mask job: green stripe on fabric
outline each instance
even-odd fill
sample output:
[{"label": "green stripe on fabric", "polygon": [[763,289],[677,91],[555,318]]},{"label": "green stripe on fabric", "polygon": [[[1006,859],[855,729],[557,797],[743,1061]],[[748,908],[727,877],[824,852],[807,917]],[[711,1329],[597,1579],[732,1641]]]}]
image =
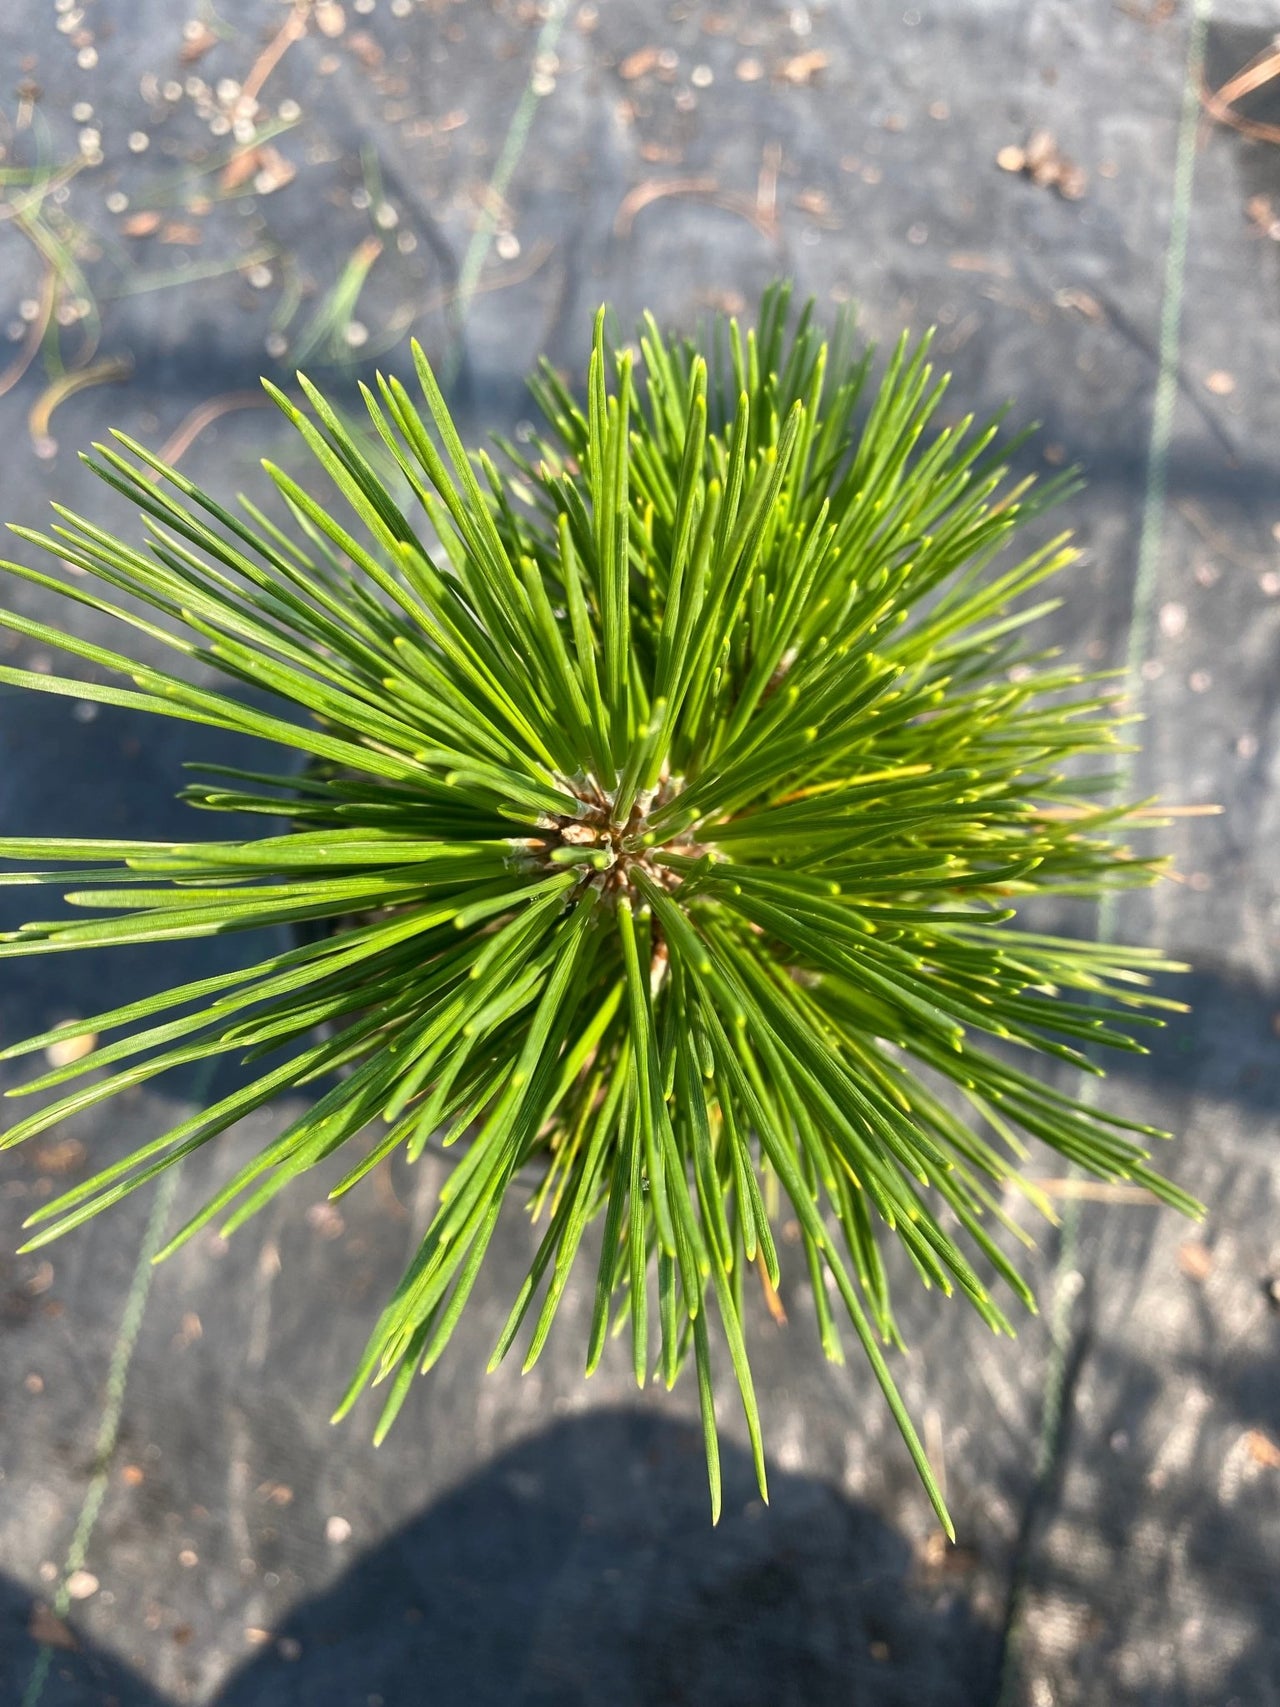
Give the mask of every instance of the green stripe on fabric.
[{"label": "green stripe on fabric", "polygon": [[[1139,707],[1142,695],[1141,666],[1150,642],[1164,521],[1169,456],[1178,386],[1182,308],[1206,38],[1213,0],[1196,0],[1189,29],[1182,87],[1172,203],[1163,283],[1158,346],[1158,367],[1153,399],[1136,572],[1125,646],[1126,692],[1131,705]],[[1050,1350],[1045,1376],[1033,1499],[1041,1498],[1059,1468],[1073,1307],[1080,1290],[1079,1239],[1082,1205],[1069,1197],[1064,1206],[1049,1318]],[[1025,1586],[1021,1576],[1012,1584],[1004,1656],[996,1707],[1012,1707],[1022,1697],[1018,1653]],[[1096,933],[1100,941],[1113,941],[1117,918],[1117,895],[1104,894],[1098,906]],[[1117,767],[1117,793],[1131,792],[1135,755],[1124,754]],[[1087,1103],[1097,1095],[1098,1079],[1086,1074],[1079,1094]],[[1072,1163],[1068,1174],[1080,1172]]]},{"label": "green stripe on fabric", "polygon": [[[90,1543],[109,1485],[110,1466],[118,1440],[126,1386],[155,1272],[153,1261],[163,1244],[165,1231],[179,1181],[180,1166],[162,1175],[147,1223],[109,1363],[102,1410],[94,1440],[93,1469],[63,1565],[52,1607],[58,1618],[65,1618],[72,1604],[67,1585],[75,1572],[84,1568]],[[20,1707],[40,1707],[53,1655],[50,1646],[41,1644]],[[193,1088],[192,1101],[202,1104],[212,1082],[216,1063],[202,1065]]]},{"label": "green stripe on fabric", "polygon": [[491,178],[477,224],[464,255],[457,290],[457,327],[454,341],[440,370],[443,383],[447,386],[456,378],[461,359],[461,342],[469,309],[498,224],[494,204],[501,204],[527,144],[536,110],[543,97],[537,87],[539,61],[554,51],[566,21],[566,0],[554,0],[536,40],[530,74],[511,120]]}]

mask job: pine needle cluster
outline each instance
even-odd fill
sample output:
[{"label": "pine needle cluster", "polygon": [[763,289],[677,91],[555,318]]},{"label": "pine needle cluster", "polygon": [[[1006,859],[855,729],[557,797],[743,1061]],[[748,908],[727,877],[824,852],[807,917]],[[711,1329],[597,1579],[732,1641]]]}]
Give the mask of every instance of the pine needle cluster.
[{"label": "pine needle cluster", "polygon": [[1050,1211],[1020,1170],[1028,1135],[1101,1179],[1135,1181],[1184,1211],[1197,1206],[1148,1166],[1150,1128],[1109,1114],[1028,1070],[1043,1056],[1095,1074],[1094,1044],[1128,1051],[1168,1003],[1151,990],[1160,954],[1024,930],[1014,914],[1038,894],[1088,896],[1154,879],[1158,866],[1119,840],[1136,819],[1109,797],[1120,719],[1111,685],[1023,639],[1054,602],[1036,591],[1073,560],[1064,538],[995,564],[1014,534],[1057,493],[1010,481],[996,423],[935,426],[945,383],[904,337],[878,384],[846,321],[829,341],[774,288],[752,332],[720,322],[698,348],[644,323],[636,348],[614,348],[598,318],[584,403],[545,364],[533,385],[548,429],[527,447],[468,454],[422,351],[414,350],[420,402],[393,376],[363,390],[370,426],[357,430],[301,376],[307,409],[267,386],[333,487],[331,506],[272,463],[275,515],[242,498],[230,509],[123,434],[85,460],[142,512],[145,550],[64,509],[49,534],[14,530],[79,573],[70,579],[11,563],[7,571],[175,650],[173,674],[6,609],[0,624],[76,660],[66,677],[0,667],[0,682],[258,736],[285,757],[260,771],[221,769],[185,791],[195,808],[261,816],[261,837],[187,842],[5,840],[6,883],[54,884],[83,916],[29,924],[0,941],[0,956],[24,956],[293,926],[251,965],[192,979],[9,1046],[6,1059],[86,1037],[91,1049],[19,1089],[56,1095],[6,1133],[11,1145],[179,1065],[230,1054],[256,1065],[247,1081],[34,1212],[29,1250],[79,1225],[282,1094],[315,1086],[307,1105],[169,1241],[169,1251],[215,1220],[229,1233],[302,1172],[343,1151],[338,1198],[392,1153],[452,1149],[456,1159],[420,1248],[374,1329],[339,1415],[372,1380],[389,1383],[380,1434],[450,1340],[508,1200],[529,1194],[542,1237],[493,1356],[539,1357],[590,1228],[595,1297],[585,1367],[595,1369],[612,1328],[628,1337],[637,1381],[695,1368],[715,1510],[720,1506],[711,1319],[740,1393],[762,1488],[766,1469],[744,1327],[747,1288],[783,1284],[775,1227],[793,1222],[826,1356],[842,1360],[842,1326],[866,1355],[943,1522],[944,1504],[884,1357],[897,1342],[884,1251],[896,1239],[926,1286],[962,1293],[996,1331],[1009,1328],[996,1292],[1033,1304],[1008,1250],[1010,1188]]}]

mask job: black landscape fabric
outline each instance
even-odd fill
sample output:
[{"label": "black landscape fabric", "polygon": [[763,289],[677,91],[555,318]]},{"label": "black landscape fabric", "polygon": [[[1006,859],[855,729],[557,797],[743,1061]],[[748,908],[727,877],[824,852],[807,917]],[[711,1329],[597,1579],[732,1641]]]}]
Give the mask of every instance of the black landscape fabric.
[{"label": "black landscape fabric", "polygon": [[[22,1218],[44,1197],[173,1122],[209,1077],[163,1080],[3,1157],[0,1173],[0,1702],[18,1707],[630,1703],[975,1707],[1266,1707],[1280,1699],[1280,66],[1267,68],[1276,14],[1263,0],[1112,0],[798,5],[272,0],[66,0],[0,8],[0,516],[43,527],[51,497],[129,531],[121,505],[77,464],[76,452],[118,425],[224,496],[253,489],[264,454],[300,469],[303,455],[256,385],[300,366],[341,395],[377,366],[404,372],[414,334],[442,370],[471,443],[529,417],[522,378],[540,352],[580,375],[597,303],[690,329],[713,307],[748,314],[768,280],[789,275],[826,320],[847,299],[880,346],[934,324],[954,417],[1013,401],[1012,425],[1040,422],[1027,470],[1080,464],[1088,484],[1061,513],[1085,551],[1050,633],[1069,656],[1125,668],[1144,717],[1135,792],[1223,813],[1178,817],[1167,837],[1177,878],[1120,904],[1112,928],[1195,966],[1175,992],[1195,1004],[1139,1064],[1112,1067],[1113,1106],[1180,1135],[1162,1164],[1210,1208],[1199,1228],[1123,1189],[1081,1191],[1047,1152],[1032,1168],[1069,1217],[1029,1262],[1044,1312],[996,1342],[973,1313],[896,1277],[909,1356],[894,1364],[946,1488],[959,1539],[948,1549],[864,1362],[823,1363],[793,1253],[777,1323],[757,1299],[750,1326],[774,1503],[759,1505],[739,1420],[726,1408],[725,1519],[710,1529],[694,1386],[637,1393],[621,1345],[587,1384],[579,1371],[592,1297],[585,1273],[536,1372],[481,1374],[537,1235],[513,1216],[445,1358],[375,1454],[370,1406],[336,1430],[326,1420],[439,1187],[438,1163],[385,1168],[337,1207],[309,1177],[228,1242],[206,1234],[152,1272],[146,1250],[283,1123],[284,1110],[250,1118],[174,1176],[48,1249],[16,1259]],[[0,834],[188,836],[183,760],[253,761],[210,731],[8,690],[0,694]],[[187,946],[4,963],[0,1043],[191,974]],[[248,952],[233,936],[200,948],[199,967],[216,972]],[[50,669],[38,646],[5,637],[3,662]],[[5,594],[42,617],[63,603],[16,582]],[[0,925],[28,914],[21,891],[3,890]],[[3,173],[42,161],[38,193]]]}]

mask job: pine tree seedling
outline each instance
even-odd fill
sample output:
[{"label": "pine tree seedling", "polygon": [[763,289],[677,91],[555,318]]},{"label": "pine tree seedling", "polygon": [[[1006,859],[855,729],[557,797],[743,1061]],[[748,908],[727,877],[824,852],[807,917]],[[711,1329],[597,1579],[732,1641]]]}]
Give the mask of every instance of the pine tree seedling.
[{"label": "pine tree seedling", "polygon": [[428,361],[414,346],[418,397],[395,376],[362,389],[372,430],[358,432],[300,375],[306,408],[267,385],[333,487],[331,507],[270,462],[279,520],[246,499],[229,508],[123,434],[85,460],[142,512],[145,550],[62,508],[49,533],[13,530],[78,573],[69,579],[11,562],[6,571],[175,650],[174,674],[6,608],[1,625],[74,661],[65,677],[0,666],[0,683],[216,726],[280,751],[259,770],[221,768],[184,791],[194,808],[260,816],[260,837],[182,841],[4,839],[4,884],[54,884],[83,915],[27,924],[0,940],[8,957],[310,926],[247,967],[190,981],[9,1045],[5,1059],[86,1038],[89,1050],[8,1093],[58,1093],[4,1135],[10,1146],[181,1064],[229,1055],[257,1064],[249,1080],[34,1211],[28,1251],[72,1230],[287,1091],[313,1098],[170,1239],[170,1252],[211,1222],[230,1233],[304,1171],[341,1150],[350,1164],[330,1195],[350,1192],[388,1155],[447,1148],[456,1158],[421,1246],[378,1321],[338,1415],[373,1381],[387,1384],[378,1437],[449,1342],[509,1200],[531,1201],[541,1239],[492,1357],[539,1357],[590,1228],[595,1297],[584,1362],[594,1370],[612,1329],[627,1338],[637,1381],[672,1382],[693,1357],[715,1514],[721,1502],[712,1363],[727,1362],[740,1393],[762,1491],[766,1464],[747,1347],[748,1289],[784,1283],[775,1226],[792,1222],[826,1356],[840,1362],[849,1333],[871,1366],[944,1526],[945,1504],[885,1360],[897,1342],[884,1253],[898,1240],[926,1287],[961,1292],[995,1331],[1009,1331],[999,1292],[1034,1303],[1007,1250],[1009,1188],[1051,1212],[1020,1168],[1029,1136],[1100,1179],[1133,1181],[1184,1212],[1199,1206],[1148,1164],[1155,1131],[1044,1081],[1037,1056],[1097,1075],[1096,1046],[1140,1052],[1135,1035],[1177,1005],[1152,989],[1161,954],[1028,930],[1014,915],[1039,896],[1097,896],[1158,877],[1160,863],[1122,842],[1150,816],[1110,798],[1123,720],[1116,682],[1070,667],[1026,635],[1055,603],[1040,592],[1074,557],[1063,537],[1006,562],[1006,546],[1063,488],[1012,481],[995,423],[934,426],[943,389],[922,342],[900,341],[878,382],[844,319],[830,341],[774,287],[751,333],[721,322],[700,348],[643,323],[636,350],[613,347],[598,317],[583,401],[545,364],[532,384],[547,434],[494,460],[465,450]]}]

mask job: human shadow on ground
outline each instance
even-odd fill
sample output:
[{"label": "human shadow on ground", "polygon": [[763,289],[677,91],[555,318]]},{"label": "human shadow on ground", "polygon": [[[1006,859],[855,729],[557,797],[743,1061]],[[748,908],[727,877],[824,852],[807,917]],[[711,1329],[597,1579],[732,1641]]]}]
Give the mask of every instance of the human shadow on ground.
[{"label": "human shadow on ground", "polygon": [[[453,1707],[594,1707],[693,1707],[979,1707],[992,1690],[998,1637],[947,1579],[916,1561],[906,1541],[873,1512],[820,1481],[771,1468],[771,1505],[760,1503],[748,1458],[733,1446],[724,1448],[725,1509],[718,1528],[710,1524],[700,1431],[637,1411],[612,1410],[562,1420],[519,1444],[441,1498],[292,1613],[216,1697],[217,1707]],[[38,1707],[159,1707],[168,1698],[131,1670],[70,1631],[77,1645],[54,1650]],[[0,1697],[23,1701],[46,1623],[27,1591],[0,1578]]]}]

